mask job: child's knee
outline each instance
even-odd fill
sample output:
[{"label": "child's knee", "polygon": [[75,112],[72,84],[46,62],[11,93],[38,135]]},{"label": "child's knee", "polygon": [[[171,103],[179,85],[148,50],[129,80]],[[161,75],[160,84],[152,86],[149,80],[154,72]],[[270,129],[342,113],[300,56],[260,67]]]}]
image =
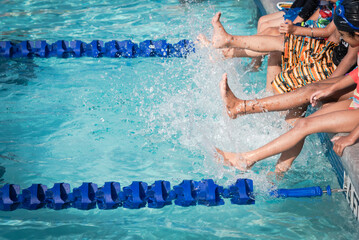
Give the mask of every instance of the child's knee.
[{"label": "child's knee", "polygon": [[310,125],[311,119],[309,118],[302,118],[297,120],[295,125],[293,129],[294,130],[298,131],[299,132],[303,133],[307,132],[305,131]]},{"label": "child's knee", "polygon": [[268,21],[265,21],[261,22],[261,24],[258,24],[258,33],[261,33],[267,29],[269,25],[270,25]]},{"label": "child's knee", "polygon": [[312,84],[304,86],[308,88],[309,88],[313,91],[317,91],[322,89],[325,88],[325,84],[319,83],[314,83]]},{"label": "child's knee", "polygon": [[265,18],[265,16],[261,16],[259,19],[257,24],[258,26],[262,24],[262,23],[266,21]]}]

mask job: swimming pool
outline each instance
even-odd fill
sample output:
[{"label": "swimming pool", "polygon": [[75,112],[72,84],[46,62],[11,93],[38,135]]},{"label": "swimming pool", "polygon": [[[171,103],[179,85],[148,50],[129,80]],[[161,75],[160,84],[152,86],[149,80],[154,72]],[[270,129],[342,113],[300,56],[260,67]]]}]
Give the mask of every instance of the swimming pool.
[{"label": "swimming pool", "polygon": [[[257,196],[255,205],[239,206],[228,204],[216,207],[199,206],[186,208],[172,205],[162,209],[148,209],[131,210],[121,208],[110,211],[93,210],[81,211],[74,209],[59,211],[44,209],[33,212],[21,209],[13,212],[0,212],[0,237],[5,239],[44,238],[101,238],[148,239],[162,238],[171,239],[217,238],[272,239],[331,239],[335,238],[352,239],[359,237],[357,224],[342,194],[312,199],[271,199],[266,194],[273,181],[280,187],[339,186],[333,171],[316,136],[309,138],[302,154],[281,182],[266,176],[273,169],[275,157],[261,163],[250,172],[244,174],[217,164],[212,155],[213,145],[233,151],[249,150],[262,145],[285,131],[287,126],[279,114],[271,113],[245,116],[231,121],[225,116],[218,89],[218,83],[223,72],[229,72],[230,83],[237,95],[244,98],[263,96],[265,72],[249,73],[244,70],[248,61],[233,60],[215,63],[209,59],[207,49],[200,49],[186,59],[139,58],[133,59],[87,58],[71,59],[0,59],[0,151],[1,167],[5,170],[2,182],[16,183],[25,188],[33,183],[51,184],[64,181],[77,188],[83,181],[92,181],[100,185],[107,181],[119,181],[123,187],[138,179],[151,184],[156,180],[165,179],[176,185],[184,179],[212,178],[224,186],[240,177],[252,178]],[[148,39],[166,39],[172,43],[184,38],[193,39],[200,32],[210,32],[210,17],[217,11],[222,11],[226,27],[237,34],[254,34],[257,16],[255,4],[250,1],[214,1],[185,5],[174,1],[103,1],[74,2],[20,1],[13,3],[3,3],[0,12],[1,40],[14,40],[45,39],[49,41],[78,39],[88,42],[95,39],[107,41],[129,39],[138,42]]]}]

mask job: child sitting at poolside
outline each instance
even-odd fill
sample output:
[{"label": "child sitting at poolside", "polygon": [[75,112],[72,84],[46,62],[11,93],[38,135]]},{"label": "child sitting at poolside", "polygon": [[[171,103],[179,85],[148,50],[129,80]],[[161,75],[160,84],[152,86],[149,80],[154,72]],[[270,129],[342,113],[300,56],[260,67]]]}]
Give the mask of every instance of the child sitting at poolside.
[{"label": "child sitting at poolside", "polygon": [[[310,34],[312,31],[314,36],[321,37],[328,37],[327,41],[323,39],[314,39],[310,37],[306,37],[293,35],[265,36],[261,35],[247,36],[234,36],[227,33],[219,20],[221,13],[217,13],[212,19],[212,23],[214,30],[212,44],[216,47],[220,48],[225,47],[231,47],[244,56],[258,56],[272,52],[283,53],[282,69],[276,69],[275,61],[268,60],[268,65],[275,65],[267,69],[267,90],[274,89],[276,93],[290,92],[314,82],[324,80],[330,77],[339,77],[345,74],[355,65],[356,57],[359,47],[353,47],[340,40],[340,36],[333,21],[326,28],[322,29],[318,28],[314,29],[304,28],[294,28],[298,34]],[[303,115],[306,108],[298,108],[290,111],[287,115],[288,122],[294,122]],[[207,41],[204,36],[200,34],[199,39],[203,41]],[[354,11],[351,16],[355,18],[358,13]],[[340,42],[340,45],[335,44]]]},{"label": "child sitting at poolside", "polygon": [[278,28],[280,24],[284,23],[285,18],[290,20],[294,23],[299,23],[304,22],[311,18],[315,12],[320,2],[319,0],[295,0],[289,9],[284,9],[280,11],[270,14],[265,15],[259,18],[258,22],[257,31],[257,35],[268,29],[273,27]]},{"label": "child sitting at poolside", "polygon": [[[294,128],[271,142],[260,148],[255,150],[243,153],[235,153],[227,152],[217,149],[218,153],[222,155],[225,161],[231,165],[236,167],[241,170],[245,170],[250,168],[257,162],[269,157],[289,150],[294,147],[307,136],[312,133],[325,132],[337,133],[340,132],[351,132],[346,136],[333,138],[334,144],[333,148],[336,153],[341,156],[345,147],[352,145],[359,139],[359,84],[358,67],[349,74],[350,77],[346,78],[323,90],[318,91],[311,96],[311,102],[314,106],[322,99],[331,95],[351,85],[355,82],[357,85],[353,98],[333,104],[316,112],[309,116],[298,121]],[[277,162],[276,172],[280,172],[287,171],[290,167],[292,162]]]},{"label": "child sitting at poolside", "polygon": [[[327,40],[308,37],[298,36],[291,34],[285,36],[281,35],[275,36],[254,35],[250,36],[236,36],[228,34],[224,29],[220,21],[220,13],[218,13],[212,18],[212,23],[214,30],[212,41],[212,45],[216,48],[229,48],[234,49],[236,56],[247,57],[255,57],[264,55],[270,52],[282,52],[283,56],[281,74],[276,74],[275,79],[267,79],[271,84],[277,93],[289,92],[310,83],[328,78],[334,73],[334,76],[341,76],[348,72],[355,63],[357,49],[348,51],[348,44],[340,41],[340,37],[336,30],[335,24],[332,21],[325,29],[317,28],[312,29],[308,28],[301,28],[295,33],[302,35],[311,35],[315,37],[327,38]],[[201,34],[198,39],[203,42],[207,42],[206,38]]]},{"label": "child sitting at poolside", "polygon": [[[320,1],[318,0],[295,0],[289,9],[283,9],[280,11],[260,17],[258,21],[257,31],[257,35],[277,35],[281,34],[279,27],[284,24],[286,20],[290,20],[294,24],[304,24],[307,20],[312,21],[318,19],[320,9],[317,9],[319,5]],[[261,66],[263,60],[263,56],[261,56],[252,58],[252,62],[250,63],[251,69],[255,71]],[[268,56],[269,66],[278,65],[274,63],[279,61],[280,61],[280,55],[273,53],[269,53]],[[228,49],[223,51],[225,57],[231,57],[231,53],[235,53],[235,49]],[[326,25],[330,24],[328,22]]]},{"label": "child sitting at poolside", "polygon": [[[243,170],[251,168],[257,162],[271,156],[281,153],[289,156],[286,158],[280,158],[276,166],[276,172],[283,172],[288,170],[296,156],[292,157],[290,153],[302,143],[307,135],[319,132],[352,132],[346,137],[335,138],[334,149],[340,156],[345,147],[354,143],[359,137],[359,111],[358,106],[353,101],[349,99],[331,105],[323,108],[310,116],[298,121],[293,129],[259,149],[243,153],[235,153],[227,152],[217,149],[218,153],[222,155],[225,161],[231,165]],[[339,2],[334,17],[334,22],[343,38],[346,41],[353,47],[359,46],[359,20],[358,16],[359,8],[359,1],[353,0],[346,0]],[[354,81],[358,83],[358,73],[356,69],[347,77],[342,78],[342,80],[335,83],[328,88],[317,92],[312,95],[311,99],[314,106],[322,97],[327,97],[340,90],[347,88],[352,85]],[[226,79],[226,74],[223,78]]]}]

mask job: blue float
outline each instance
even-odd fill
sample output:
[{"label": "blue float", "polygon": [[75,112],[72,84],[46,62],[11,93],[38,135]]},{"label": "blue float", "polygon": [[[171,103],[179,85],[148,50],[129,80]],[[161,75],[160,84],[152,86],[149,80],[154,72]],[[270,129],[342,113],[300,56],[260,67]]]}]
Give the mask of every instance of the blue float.
[{"label": "blue float", "polygon": [[216,185],[212,179],[206,179],[208,180],[203,180],[199,182],[195,183],[197,191],[196,198],[198,202],[198,204],[203,205],[210,206],[214,206],[223,205],[224,203],[223,198],[222,200],[221,195],[223,192],[223,187]]},{"label": "blue float", "polygon": [[193,180],[184,180],[178,185],[173,187],[174,191],[175,191],[176,197],[175,204],[178,205],[186,207],[196,205],[196,194],[194,182]]},{"label": "blue float", "polygon": [[[316,187],[299,188],[293,189],[278,189],[270,192],[270,195],[274,197],[283,198],[293,197],[297,198],[304,197],[315,197],[322,196],[323,194],[323,190],[318,186],[314,186]],[[327,186],[326,190],[326,194],[331,195],[332,192],[330,186]]]},{"label": "blue float", "polygon": [[47,187],[46,185],[38,184],[33,184],[33,185],[26,189],[22,190],[22,194],[18,195],[21,203],[22,208],[24,208],[30,210],[36,210],[42,208],[46,205],[46,201],[45,192],[47,191]]},{"label": "blue float", "polygon": [[96,184],[89,182],[84,182],[79,188],[75,188],[73,189],[73,193],[70,193],[69,197],[72,202],[72,206],[75,208],[82,210],[87,210],[92,209],[96,207],[96,193],[98,189],[97,184]]},{"label": "blue float", "polygon": [[71,202],[69,198],[70,190],[70,185],[66,183],[55,183],[53,187],[53,188],[47,190],[46,193],[46,197],[47,207],[55,210],[59,210],[64,209],[70,207]]},{"label": "blue float", "polygon": [[132,58],[137,57],[138,45],[134,43],[130,40],[124,40],[126,41],[122,41],[118,42],[119,47],[120,51],[120,56],[123,57],[128,58]]},{"label": "blue float", "polygon": [[240,205],[255,204],[255,202],[253,194],[253,181],[250,179],[237,179],[236,183],[232,185],[227,189],[225,189],[223,195],[226,197],[231,198],[231,203]]},{"label": "blue float", "polygon": [[0,210],[5,211],[12,211],[16,209],[20,204],[18,197],[20,193],[20,186],[18,185],[11,184],[7,184],[0,188]]},{"label": "blue float", "polygon": [[170,45],[169,44],[168,45],[166,40],[156,40],[158,41],[153,41],[154,51],[156,56],[163,57],[168,57],[169,55],[169,49]]},{"label": "blue float", "polygon": [[146,194],[148,186],[147,183],[139,181],[134,181],[130,186],[126,187],[123,188],[123,195],[120,197],[123,201],[123,207],[132,209],[136,209],[140,208],[145,207],[146,203]]},{"label": "blue float", "polygon": [[170,47],[169,54],[171,57],[186,57],[189,53],[194,52],[195,52],[194,43],[191,41],[185,39],[183,40],[182,40]]},{"label": "blue float", "polygon": [[86,55],[89,57],[98,58],[104,56],[106,52],[105,50],[104,42],[99,40],[93,40],[91,43],[86,45]]},{"label": "blue float", "polygon": [[119,197],[119,195],[121,191],[120,183],[116,182],[106,182],[104,186],[98,189],[96,193],[97,204],[100,210],[101,209],[113,209],[117,208],[122,205],[122,203]]},{"label": "blue float", "polygon": [[69,45],[69,41],[59,40],[57,41],[50,46],[52,46],[50,56],[55,56],[59,58],[66,58],[74,56],[74,53],[72,49]]},{"label": "blue float", "polygon": [[17,44],[10,41],[0,41],[0,57],[9,58],[29,58],[38,57],[42,58],[53,57],[63,58],[76,57],[80,57],[84,56],[97,58],[102,57],[108,57],[115,58],[122,57],[126,58],[145,57],[187,57],[188,54],[195,52],[194,44],[192,41],[184,39],[174,44],[167,43],[167,40],[146,40],[137,44],[129,40],[120,41],[114,40],[108,42],[104,42],[100,40],[94,40],[87,44],[85,42],[78,40],[69,41],[59,40],[52,44],[49,44],[45,41],[24,41]]},{"label": "blue float", "polygon": [[139,47],[139,56],[142,57],[150,57],[154,56],[154,46],[152,45],[152,41],[150,40],[146,40],[142,42],[140,42]]},{"label": "blue float", "polygon": [[75,40],[70,42],[70,46],[74,54],[74,57],[81,57],[85,55],[86,51],[86,43],[83,42],[79,40]]},{"label": "blue float", "polygon": [[118,42],[119,41],[113,40],[109,42],[107,42],[105,43],[105,47],[106,51],[105,56],[108,57],[114,58],[122,56],[121,55],[120,48]]},{"label": "blue float", "polygon": [[12,42],[8,41],[0,41],[0,56],[3,57],[8,58],[12,58],[14,54],[16,51],[15,45]]},{"label": "blue float", "polygon": [[176,195],[173,190],[171,192],[170,182],[166,181],[155,181],[155,183],[148,187],[148,189],[146,193],[147,197],[148,207],[151,208],[161,208],[167,205],[171,205],[172,204],[172,200],[175,199]]}]

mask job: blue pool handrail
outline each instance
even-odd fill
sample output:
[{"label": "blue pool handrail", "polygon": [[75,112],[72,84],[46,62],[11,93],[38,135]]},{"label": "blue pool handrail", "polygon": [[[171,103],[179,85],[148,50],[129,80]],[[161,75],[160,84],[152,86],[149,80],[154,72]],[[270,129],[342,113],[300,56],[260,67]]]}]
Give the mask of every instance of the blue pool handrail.
[{"label": "blue pool handrail", "polygon": [[61,58],[78,57],[84,56],[97,58],[102,57],[118,58],[121,57],[127,58],[144,57],[187,57],[188,54],[195,52],[194,43],[186,38],[174,44],[167,43],[167,40],[146,40],[137,44],[129,40],[120,41],[114,40],[107,42],[99,40],[94,40],[88,43],[78,40],[69,41],[61,40],[56,41],[55,43],[49,44],[45,40],[33,41],[23,41],[19,43],[15,43],[10,41],[0,41],[0,57],[7,58],[29,58],[38,57],[42,58],[55,57]]},{"label": "blue pool handrail", "polygon": [[232,204],[244,205],[255,204],[255,200],[253,196],[253,181],[249,179],[239,179],[232,185],[227,188],[218,185],[211,179],[206,179],[201,181],[185,180],[171,189],[170,182],[161,180],[157,181],[151,185],[141,181],[134,181],[131,185],[121,188],[120,183],[116,182],[107,182],[101,187],[94,183],[90,182],[85,182],[77,188],[74,188],[72,192],[68,183],[55,183],[53,187],[48,189],[46,185],[38,184],[34,184],[29,187],[21,191],[20,186],[13,184],[5,184],[0,190],[0,210],[5,211],[12,211],[20,208],[31,210],[35,210],[48,207],[47,208],[58,210],[69,208],[76,208],[82,210],[88,210],[96,208],[96,206],[100,209],[114,209],[121,207],[133,209],[145,208],[146,204],[149,208],[161,208],[168,205],[171,205],[173,200],[176,205],[185,207],[197,205],[214,206],[224,205],[224,198],[230,198]]}]

